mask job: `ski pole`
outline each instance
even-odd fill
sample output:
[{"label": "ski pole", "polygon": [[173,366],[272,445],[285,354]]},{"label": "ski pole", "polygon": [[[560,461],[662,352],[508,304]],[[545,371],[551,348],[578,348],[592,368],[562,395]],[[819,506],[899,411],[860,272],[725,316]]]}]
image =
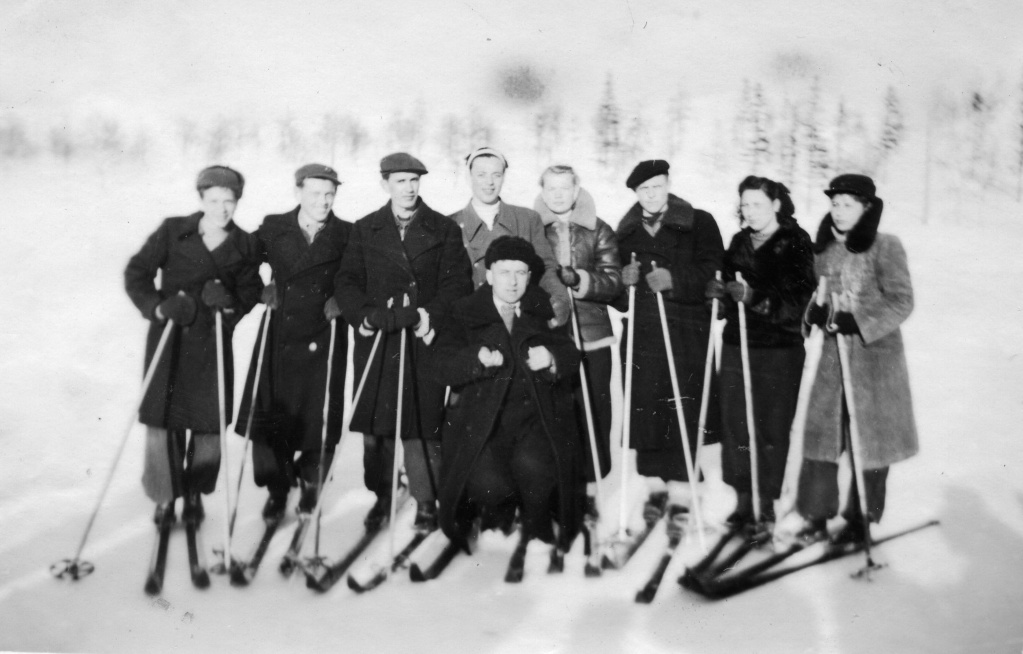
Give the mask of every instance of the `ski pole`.
[{"label": "ski pole", "polygon": [[[715,352],[717,348],[714,330],[714,326],[719,306],[718,298],[712,298],[712,304],[708,343],[703,382],[703,386],[698,424],[698,437],[694,465],[696,478],[699,478],[702,466],[702,455],[705,442],[707,412],[709,407],[709,401],[711,381],[711,373],[713,368]],[[721,271],[717,271],[715,277],[719,282],[722,278]]]},{"label": "ski pole", "polygon": [[[400,336],[399,365],[395,435],[394,456],[392,467],[391,494],[391,501],[389,522],[391,526],[390,533],[390,558],[393,562],[396,555],[396,538],[394,526],[397,509],[397,492],[400,463],[403,459],[402,426],[402,418],[404,391],[405,365],[407,338],[407,328],[402,328]],[[403,301],[403,307],[409,307],[409,297],[405,293]]]},{"label": "ski pole", "polygon": [[[870,528],[864,472],[862,468],[863,455],[862,442],[858,426],[854,396],[854,388],[851,376],[850,359],[849,352],[851,336],[836,333],[837,338],[844,393],[849,417],[850,453],[864,531],[864,550],[866,557],[866,572],[881,567],[872,560]],[[838,293],[832,293],[832,308],[837,311]]]},{"label": "ski pole", "polygon": [[226,511],[224,526],[224,547],[222,564],[215,565],[211,571],[217,574],[226,574],[234,563],[231,551],[231,538],[230,519],[231,505],[226,420],[226,392],[224,351],[223,338],[223,322],[221,309],[216,309],[215,315],[218,396],[220,443],[224,484]]},{"label": "ski pole", "polygon": [[[739,322],[740,348],[742,370],[744,386],[744,398],[746,418],[750,465],[751,488],[753,497],[753,510],[755,523],[759,524],[761,519],[758,445],[756,439],[755,419],[752,394],[752,382],[750,368],[745,303],[741,301],[737,303]],[[741,272],[736,272],[736,281],[745,284]]]},{"label": "ski pole", "polygon": [[229,531],[232,535],[240,502],[240,496],[248,452],[250,446],[252,425],[259,387],[260,379],[272,309],[267,305],[263,317],[259,351],[257,357],[252,393],[246,425],[245,438],[235,495],[235,503],[230,515]]},{"label": "ski pole", "polygon": [[127,426],[97,500],[86,526],[81,541],[73,558],[61,561],[50,566],[50,571],[58,578],[70,577],[73,581],[86,576],[95,570],[93,564],[80,558],[103,501],[110,487],[114,474],[140,410],[165,347],[175,324],[173,320],[168,319],[144,377],[143,383]]},{"label": "ski pole", "polygon": [[[331,319],[330,324],[330,336],[327,360],[327,370],[322,417],[321,440],[320,457],[318,463],[317,501],[322,493],[324,481],[324,464],[328,431],[328,425],[330,401],[330,388],[332,376],[332,366],[335,347],[336,333],[336,319]],[[319,559],[321,524],[321,514],[317,513],[316,518],[314,549],[314,558]]]},{"label": "ski pole", "polygon": [[[688,440],[688,432],[684,420],[680,388],[675,364],[663,297],[659,290],[656,295],[667,359],[675,406],[675,410],[681,436],[686,467],[692,490],[692,503],[700,545],[705,553],[707,549],[703,527],[703,523],[698,490],[698,480],[695,476],[693,459]],[[652,262],[652,269],[657,270],[656,262]]]},{"label": "ski pole", "polygon": [[[627,538],[628,500],[628,455],[630,447],[634,348],[635,314],[635,298],[636,290],[633,284],[628,290],[628,320],[626,342],[626,352],[622,425],[621,478],[619,523],[617,538],[623,541]],[[630,259],[632,263],[636,263],[636,256],[633,252]]]}]

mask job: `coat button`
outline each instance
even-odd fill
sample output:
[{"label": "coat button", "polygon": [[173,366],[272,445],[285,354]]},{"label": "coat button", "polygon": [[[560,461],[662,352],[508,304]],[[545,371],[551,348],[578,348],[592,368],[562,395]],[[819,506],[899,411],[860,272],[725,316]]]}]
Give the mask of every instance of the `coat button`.
[{"label": "coat button", "polygon": [[309,343],[309,348],[308,348],[310,352],[316,352],[318,348],[317,344],[314,342]]},{"label": "coat button", "polygon": [[415,288],[416,286],[416,282],[414,281],[410,283],[410,288]]}]

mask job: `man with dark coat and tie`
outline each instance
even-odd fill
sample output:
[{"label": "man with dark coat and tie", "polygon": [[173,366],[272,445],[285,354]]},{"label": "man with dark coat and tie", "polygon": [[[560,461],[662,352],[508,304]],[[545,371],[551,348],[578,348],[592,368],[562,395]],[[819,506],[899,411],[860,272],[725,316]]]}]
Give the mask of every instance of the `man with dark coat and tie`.
[{"label": "man with dark coat and tie", "polygon": [[[404,152],[385,156],[380,162],[381,185],[391,198],[384,206],[357,221],[335,282],[335,297],[346,320],[355,327],[354,373],[359,380],[368,365],[369,371],[363,393],[353,411],[351,429],[364,434],[364,482],[378,497],[366,520],[367,528],[379,526],[390,512],[392,468],[397,427],[398,386],[401,332],[408,329],[400,436],[404,444],[404,462],[412,496],[418,501],[416,528],[424,532],[437,528],[436,486],[440,462],[440,435],[445,389],[419,363],[424,343],[433,339],[432,323],[446,313],[452,302],[472,291],[470,264],[457,225],[428,206],[419,196],[420,177],[428,172],[419,160]],[[368,358],[377,334],[382,338],[372,361]]]}]

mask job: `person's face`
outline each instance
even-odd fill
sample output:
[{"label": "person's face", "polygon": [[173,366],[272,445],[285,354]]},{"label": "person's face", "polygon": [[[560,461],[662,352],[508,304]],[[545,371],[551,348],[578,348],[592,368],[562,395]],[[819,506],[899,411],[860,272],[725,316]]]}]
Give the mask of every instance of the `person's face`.
[{"label": "person's face", "polygon": [[866,210],[867,206],[861,202],[859,198],[853,195],[841,194],[835,194],[831,200],[831,215],[835,225],[839,231],[846,232],[856,225]]},{"label": "person's face", "polygon": [[516,260],[501,260],[493,263],[486,273],[487,282],[492,286],[494,296],[505,303],[512,304],[519,301],[524,294],[528,286],[530,278],[530,272],[529,267],[525,262]]},{"label": "person's face", "polygon": [[771,200],[766,193],[758,189],[747,189],[740,196],[740,209],[743,219],[755,232],[771,231],[778,226],[777,214],[781,206],[780,200]]},{"label": "person's face", "polygon": [[571,210],[579,194],[579,189],[574,182],[572,174],[549,174],[544,177],[541,193],[544,203],[554,214],[562,214]]},{"label": "person's face", "polygon": [[296,197],[300,206],[300,211],[309,218],[320,223],[325,221],[332,207],[336,194],[336,186],[332,181],[318,178],[306,178],[296,190]]},{"label": "person's face", "polygon": [[225,187],[211,187],[201,193],[200,202],[204,218],[210,226],[225,229],[232,219],[236,209],[237,201],[233,190]]},{"label": "person's face", "polygon": [[643,209],[652,214],[660,212],[667,203],[669,191],[669,183],[667,175],[660,175],[652,178],[637,186],[635,190],[639,203]]},{"label": "person's face", "polygon": [[393,205],[397,208],[410,211],[414,209],[418,199],[420,180],[420,174],[409,172],[397,172],[390,174],[387,180],[382,180],[382,187],[390,196]]},{"label": "person's face", "polygon": [[470,178],[473,197],[485,204],[492,204],[498,201],[503,184],[505,168],[501,160],[494,157],[479,157],[472,162],[470,170]]}]

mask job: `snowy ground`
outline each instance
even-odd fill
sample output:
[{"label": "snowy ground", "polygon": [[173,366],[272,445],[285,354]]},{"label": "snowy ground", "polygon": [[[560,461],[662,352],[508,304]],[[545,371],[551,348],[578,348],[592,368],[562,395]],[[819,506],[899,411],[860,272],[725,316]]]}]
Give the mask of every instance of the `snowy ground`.
[{"label": "snowy ground", "polygon": [[[684,564],[698,555],[691,541],[677,557],[653,605],[639,606],[631,599],[658,556],[664,533],[656,533],[627,569],[585,580],[578,548],[570,555],[563,577],[545,575],[545,552],[531,550],[524,584],[508,586],[502,579],[511,544],[487,535],[476,557],[458,559],[440,581],[414,585],[400,575],[367,596],[356,596],[341,584],[326,596],[315,595],[298,580],[286,582],[274,570],[286,540],[278,536],[254,585],[242,591],[215,577],[211,589],[197,592],[189,583],[183,534],[172,539],[165,590],[159,602],[141,592],[152,540],[151,506],[140,489],[141,433],[136,428],[83,556],[97,565],[95,574],[77,583],[55,581],[47,566],[74,553],[137,394],[145,323],[124,296],[120,271],[162,214],[190,210],[189,195],[167,185],[124,189],[117,170],[81,175],[43,168],[26,172],[5,171],[1,205],[8,211],[0,254],[4,293],[0,308],[0,517],[0,649],[40,651],[238,651],[665,652],[1017,652],[1023,650],[1023,447],[1018,436],[1023,414],[1023,330],[1019,303],[1023,226],[1011,219],[922,226],[904,219],[881,225],[903,237],[917,293],[917,310],[904,328],[922,446],[921,455],[892,469],[889,508],[882,531],[937,517],[943,525],[884,546],[874,556],[890,565],[869,583],[849,580],[862,561],[858,556],[823,566],[727,601],[711,603],[683,592],[674,581]],[[332,555],[353,538],[371,498],[361,487],[359,439],[348,438],[324,525],[323,550]],[[236,544],[246,554],[257,537],[262,493],[245,483]],[[238,222],[252,229],[263,211],[289,207],[284,194],[262,203],[257,190],[243,201]],[[731,508],[710,449],[707,514],[720,518]],[[206,548],[220,543],[224,496],[218,493],[207,503]],[[236,337],[237,371],[245,370],[258,319],[246,318]],[[423,191],[442,211],[457,208],[468,194],[461,189],[446,195]],[[231,480],[237,475],[242,439],[230,439]],[[372,195],[362,208],[338,207],[347,219],[383,200]],[[623,207],[630,199],[617,186],[603,195]]]}]

